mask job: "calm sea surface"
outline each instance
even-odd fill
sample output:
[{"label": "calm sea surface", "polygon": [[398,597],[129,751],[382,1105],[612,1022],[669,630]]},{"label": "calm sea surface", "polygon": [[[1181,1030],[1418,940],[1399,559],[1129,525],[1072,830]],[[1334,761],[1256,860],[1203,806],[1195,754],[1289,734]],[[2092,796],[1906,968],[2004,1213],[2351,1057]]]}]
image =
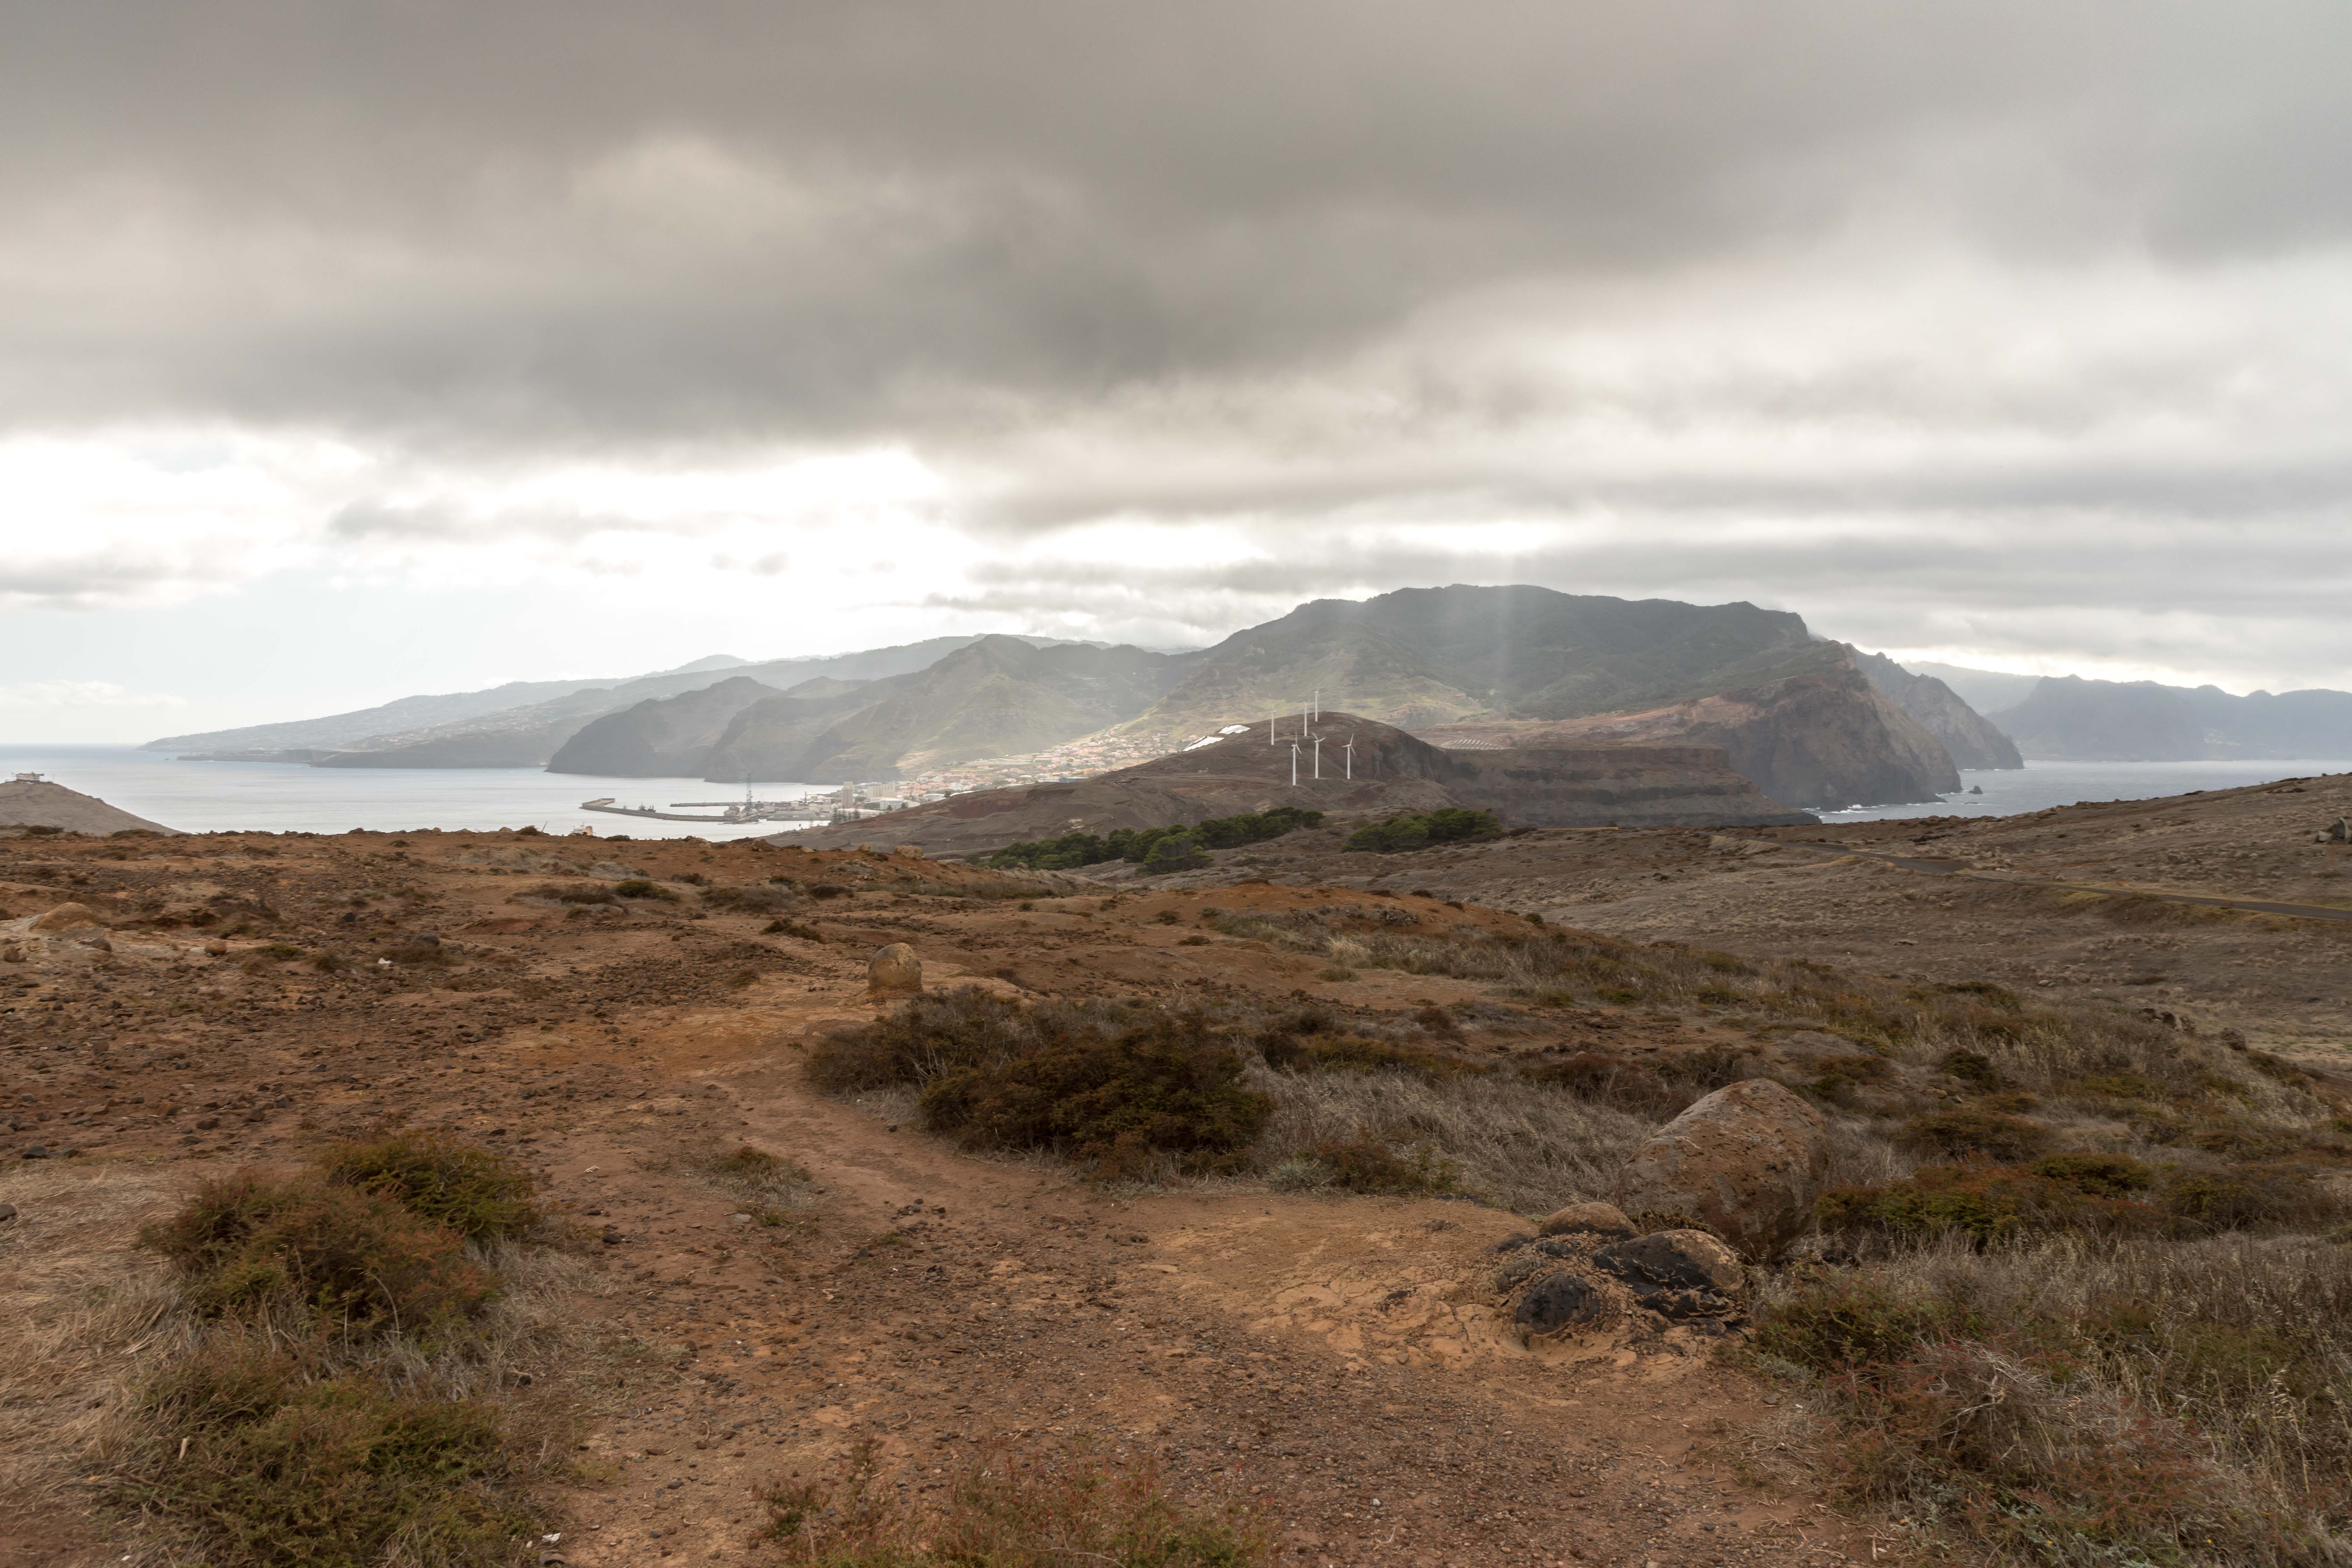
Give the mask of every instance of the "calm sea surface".
[{"label": "calm sea surface", "polygon": [[[653,821],[579,810],[578,802],[610,795],[625,806],[739,799],[741,788],[685,778],[610,779],[523,769],[331,769],[288,763],[177,762],[170,753],[121,746],[0,745],[0,779],[27,770],[161,825],[187,831],[232,830],[341,832],[352,829],[488,829],[533,826],[551,834],[592,825],[600,836],[734,837],[772,834],[796,826],[780,823],[738,826]],[[832,787],[796,784],[760,784],[756,792],[762,800],[797,798]]]},{"label": "calm sea surface", "polygon": [[[2014,815],[2079,803],[2144,799],[2236,787],[2317,774],[2352,773],[2352,759],[2130,763],[2030,762],[2023,770],[1961,772],[1962,791],[1931,804],[1866,807],[1817,814],[1829,823],[1945,816],[1990,816]],[[1982,787],[1981,795],[1966,794],[1970,784]]]},{"label": "calm sea surface", "polygon": [[[152,821],[184,830],[488,829],[531,825],[554,834],[590,825],[601,835],[723,838],[787,831],[790,824],[720,825],[649,821],[581,811],[578,802],[609,795],[626,805],[721,801],[737,793],[728,786],[688,778],[610,779],[523,769],[328,769],[285,763],[175,762],[169,753],[121,746],[0,745],[0,777],[29,770]],[[1819,813],[1832,822],[1945,816],[2004,816],[2079,802],[2142,799],[2352,770],[2352,759],[2123,763],[2033,763],[2021,771],[1963,772],[1963,792],[1930,804]],[[798,798],[832,786],[762,783],[756,790],[762,800]]]}]

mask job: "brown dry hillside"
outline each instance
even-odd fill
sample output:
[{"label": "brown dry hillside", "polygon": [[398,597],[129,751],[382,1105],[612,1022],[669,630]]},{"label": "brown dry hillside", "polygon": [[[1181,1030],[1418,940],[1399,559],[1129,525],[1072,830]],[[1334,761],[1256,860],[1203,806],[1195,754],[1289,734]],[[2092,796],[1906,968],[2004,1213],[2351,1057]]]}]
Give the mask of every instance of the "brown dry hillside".
[{"label": "brown dry hillside", "polygon": [[[533,1434],[547,1554],[578,1565],[801,1561],[760,1533],[779,1482],[838,1476],[860,1454],[891,1505],[921,1514],[984,1455],[1086,1452],[1194,1510],[1242,1510],[1285,1563],[1718,1564],[1998,1558],[1977,1505],[2019,1484],[1975,1449],[1934,1448],[1898,1480],[1861,1466],[1856,1433],[1908,1430],[1863,1398],[1820,1327],[1855,1321],[1833,1292],[1875,1289],[1906,1184],[1987,1168],[1968,1138],[2101,1154],[2141,1195],[2093,1205],[2121,1247],[2260,1248],[2284,1300],[2322,1301],[2346,1142],[2331,1082],[2224,1035],[2223,1003],[2244,1034],[2304,1027],[2279,987],[2210,999],[2183,955],[2164,987],[2022,997],[1969,971],[2019,949],[1940,941],[1986,910],[1944,908],[1897,869],[1664,830],[1538,835],[1402,857],[1347,856],[1321,834],[1221,854],[1218,869],[1156,882],[1012,877],[910,855],[474,833],[0,838],[0,1317],[18,1329],[0,1368],[0,1560],[47,1565],[185,1560],[188,1519],[125,1500],[174,1494],[152,1394],[184,1345],[209,1342],[141,1231],[227,1172],[298,1178],[334,1142],[424,1129],[504,1155],[536,1180],[548,1221],[519,1248],[481,1253],[509,1290],[466,1395]],[[1637,1142],[1713,1085],[1763,1077],[1820,1108],[1844,1205],[1727,1314],[1687,1321],[1633,1310],[1588,1332],[1530,1342],[1511,1321],[1530,1215],[1601,1196]],[[921,1077],[858,1076],[876,1020],[1067,1030],[1110,1007],[1123,1019],[1194,1020],[1263,1112],[1234,1142],[1024,1145],[950,1124]],[[2100,1478],[2053,1469],[2036,1527],[2193,1562],[2315,1562],[2341,1521],[2324,1310],[2258,1343],[2296,1347],[2297,1447],[2249,1447],[2234,1426],[2107,1427],[2105,1382],[2053,1405],[2021,1388],[2022,1440],[2076,1454],[2103,1443],[2180,1483],[2125,1509]],[[2112,935],[2162,934],[2198,963],[2320,957],[2299,929],[2224,921],[2136,926],[1990,887],[2032,922],[2029,963]],[[928,995],[916,1004],[867,994],[868,957],[892,942],[918,950]],[[2109,1307],[2028,1302],[2014,1281],[1998,1316],[2071,1333]],[[1887,1355],[1944,1319],[1895,1315]],[[1013,1107],[1044,1055],[985,1090]],[[1570,908],[1638,941],[1567,927]],[[2106,1277],[2035,1264],[2020,1280]]]}]

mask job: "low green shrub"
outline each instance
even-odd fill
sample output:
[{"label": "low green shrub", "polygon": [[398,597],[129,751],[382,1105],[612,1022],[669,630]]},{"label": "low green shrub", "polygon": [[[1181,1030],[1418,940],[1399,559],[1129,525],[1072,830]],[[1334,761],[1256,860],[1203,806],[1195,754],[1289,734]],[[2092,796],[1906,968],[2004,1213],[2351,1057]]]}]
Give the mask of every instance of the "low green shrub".
[{"label": "low green shrub", "polygon": [[487,1403],[395,1393],[368,1375],[310,1365],[299,1352],[249,1342],[210,1344],[163,1368],[141,1391],[139,1413],[148,1435],[118,1481],[118,1499],[190,1537],[199,1561],[235,1568],[336,1568],[391,1561],[478,1568],[513,1562],[516,1542],[534,1537],[547,1522],[529,1497],[530,1445],[515,1441],[504,1413]]},{"label": "low green shrub", "polygon": [[972,1148],[1045,1149],[1100,1166],[1127,1166],[1144,1152],[1174,1153],[1191,1169],[1222,1169],[1255,1139],[1274,1110],[1272,1099],[1244,1085],[1241,1056],[1195,1016],[1153,1016],[1105,1039],[1090,1031],[1048,1028],[1033,1047],[931,1077],[920,1098],[927,1126]]},{"label": "low green shrub", "polygon": [[674,889],[664,887],[649,879],[633,878],[621,880],[613,884],[612,891],[621,899],[654,900],[673,902],[679,901],[680,895]]},{"label": "low green shrub", "polygon": [[813,1086],[825,1092],[840,1093],[898,1085],[921,1085],[942,1074],[1008,1058],[1038,1047],[1046,1032],[1089,1025],[1095,1031],[1127,1016],[1126,1010],[1114,1008],[1029,1007],[971,986],[915,995],[903,1007],[866,1026],[838,1031],[817,1041],[809,1053],[805,1074]]},{"label": "low green shrub", "polygon": [[1906,1147],[1950,1155],[1979,1155],[2001,1163],[2014,1163],[2042,1152],[2053,1139],[2050,1130],[2040,1123],[2002,1112],[1973,1109],[1921,1115],[1906,1123],[1896,1140]]},{"label": "low green shrub", "polygon": [[821,943],[826,941],[822,931],[814,926],[780,917],[772,920],[761,929],[761,934],[790,936],[797,940]]},{"label": "low green shrub", "polygon": [[477,1240],[515,1236],[537,1224],[541,1215],[532,1200],[535,1180],[509,1156],[438,1133],[410,1131],[371,1142],[352,1142],[333,1145],[319,1157],[318,1165],[330,1181],[392,1199],[421,1218]]},{"label": "low green shrub", "polygon": [[348,1331],[430,1333],[479,1311],[499,1295],[495,1279],[467,1258],[458,1232],[419,1217],[391,1197],[305,1177],[275,1181],[247,1172],[209,1181],[171,1218],[146,1227],[142,1239],[177,1266],[192,1307],[207,1315],[246,1314],[289,1306]]},{"label": "low green shrub", "polygon": [[600,883],[543,884],[531,889],[528,896],[545,899],[571,905],[613,905],[618,901],[611,889]]},{"label": "low green shrub", "polygon": [[1255,1040],[1268,1066],[1286,1071],[1398,1072],[1433,1083],[1454,1078],[1487,1075],[1492,1068],[1423,1047],[1346,1034],[1309,1033],[1303,1037],[1284,1028],[1261,1033]]},{"label": "low green shrub", "polygon": [[[1236,847],[1278,837],[1301,828],[1320,826],[1322,812],[1285,806],[1265,812],[1147,829],[1118,829],[1104,837],[1078,830],[1055,838],[1015,843],[992,854],[984,863],[996,868],[1074,869],[1115,859],[1149,866],[1155,858],[1169,862],[1195,858],[1207,864],[1202,851]],[[1180,837],[1188,842],[1184,850],[1160,851],[1161,842]]]},{"label": "low green shrub", "polygon": [[1349,851],[1395,852],[1421,848],[1434,844],[1499,837],[1504,828],[1494,813],[1448,806],[1423,814],[1404,814],[1358,828],[1345,843]]}]

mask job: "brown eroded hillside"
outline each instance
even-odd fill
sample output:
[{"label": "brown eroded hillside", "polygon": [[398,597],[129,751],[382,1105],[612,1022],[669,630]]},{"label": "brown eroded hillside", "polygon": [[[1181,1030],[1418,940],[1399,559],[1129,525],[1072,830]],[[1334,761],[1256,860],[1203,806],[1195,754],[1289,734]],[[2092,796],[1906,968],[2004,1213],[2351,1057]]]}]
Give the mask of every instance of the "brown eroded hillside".
[{"label": "brown eroded hillside", "polygon": [[[2326,1418],[2343,1387],[2347,1099],[2316,1009],[2352,925],[2147,910],[2147,902],[1953,879],[1776,840],[1837,841],[1807,828],[1565,830],[1382,857],[1279,838],[1177,879],[1010,878],[908,854],[498,834],[0,837],[0,1047],[11,1080],[0,1190],[0,1310],[17,1331],[0,1363],[0,1540],[13,1563],[154,1561],[211,1537],[184,1502],[237,1421],[193,1429],[152,1394],[184,1366],[312,1364],[352,1399],[415,1364],[500,1455],[502,1495],[572,1563],[808,1561],[761,1531],[791,1489],[867,1467],[887,1517],[931,1518],[1004,1452],[1134,1479],[1187,1518],[1238,1520],[1240,1563],[1797,1563],[1996,1558],[2018,1496],[2043,1538],[2201,1563],[2321,1561],[2342,1534],[2352,1450]],[[404,1131],[451,1140],[528,1177],[543,1217],[472,1255],[504,1290],[457,1340],[383,1357],[207,1317],[140,1235],[221,1176],[297,1183]],[[1802,1235],[1680,1295],[1633,1295],[1591,1233],[1534,1234],[1534,1215],[1625,1194],[1634,1155],[1683,1110],[1758,1084],[1821,1121],[1826,1164]],[[2320,882],[2344,847],[2310,841],[2342,784],[2311,780],[2302,793],[2159,805],[2141,827],[2086,812],[1949,833],[1947,824],[1876,824],[1852,845],[2003,858],[2019,869],[2168,829],[2165,852]],[[898,942],[921,958],[920,996],[870,994],[869,959]],[[1120,1074],[1180,1065],[1198,1099],[1151,1099]],[[2198,1403],[2197,1424],[2136,1403],[2146,1376]],[[2132,942],[2162,953],[2162,982],[2134,986]],[[1087,1131],[1152,1103],[1131,1142]],[[1546,1301],[1590,1314],[1538,1332]],[[2297,1422],[2263,1426],[2286,1387]]]}]

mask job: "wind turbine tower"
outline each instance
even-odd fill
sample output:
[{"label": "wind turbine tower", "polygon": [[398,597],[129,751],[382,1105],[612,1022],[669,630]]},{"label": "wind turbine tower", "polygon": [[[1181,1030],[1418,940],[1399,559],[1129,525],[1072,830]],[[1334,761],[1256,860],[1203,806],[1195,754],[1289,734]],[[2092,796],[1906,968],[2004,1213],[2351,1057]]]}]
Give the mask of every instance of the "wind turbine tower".
[{"label": "wind turbine tower", "polygon": [[1313,737],[1314,757],[1314,778],[1319,781],[1320,776],[1319,766],[1319,752],[1321,737],[1318,735]]},{"label": "wind turbine tower", "polygon": [[1345,760],[1346,777],[1349,781],[1352,781],[1352,755],[1353,746],[1352,732],[1349,733],[1343,749]]},{"label": "wind turbine tower", "polygon": [[1291,785],[1295,790],[1297,781],[1298,758],[1300,747],[1295,739],[1291,743],[1290,752],[1291,775]]}]

